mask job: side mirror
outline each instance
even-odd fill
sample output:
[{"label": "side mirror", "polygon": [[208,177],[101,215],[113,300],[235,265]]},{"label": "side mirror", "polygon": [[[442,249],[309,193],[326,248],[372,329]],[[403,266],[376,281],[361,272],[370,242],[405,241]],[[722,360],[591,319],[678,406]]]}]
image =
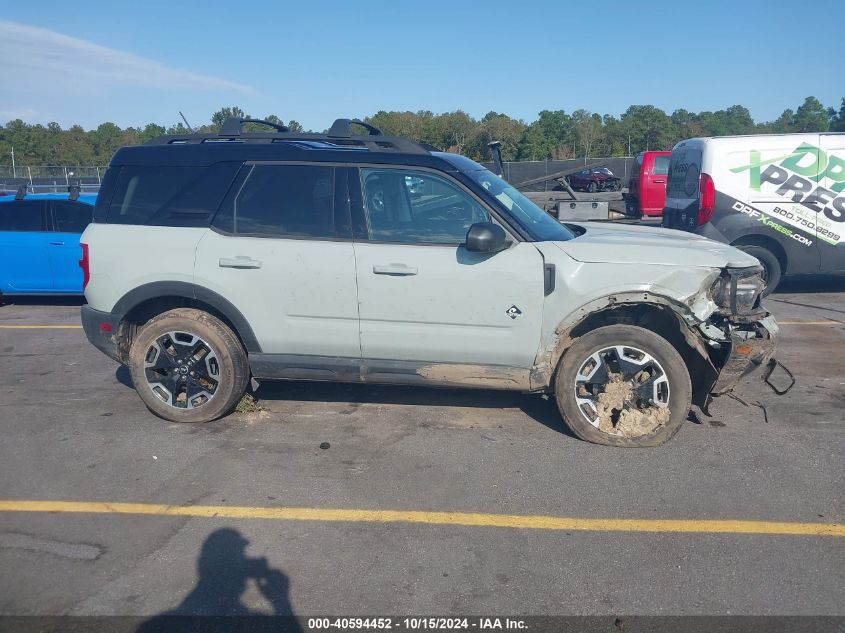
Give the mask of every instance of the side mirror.
[{"label": "side mirror", "polygon": [[506,232],[498,225],[491,222],[479,222],[471,225],[466,236],[466,249],[471,252],[490,253],[500,252],[506,248]]}]

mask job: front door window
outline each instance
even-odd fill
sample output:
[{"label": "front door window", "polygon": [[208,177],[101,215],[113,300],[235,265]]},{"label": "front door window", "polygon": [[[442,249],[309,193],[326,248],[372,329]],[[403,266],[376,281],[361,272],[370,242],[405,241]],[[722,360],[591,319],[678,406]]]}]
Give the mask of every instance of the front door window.
[{"label": "front door window", "polygon": [[361,169],[363,195],[369,219],[369,238],[373,241],[431,244],[458,245],[464,243],[467,231],[473,223],[490,221],[490,215],[473,196],[452,182],[427,172],[390,169]]}]

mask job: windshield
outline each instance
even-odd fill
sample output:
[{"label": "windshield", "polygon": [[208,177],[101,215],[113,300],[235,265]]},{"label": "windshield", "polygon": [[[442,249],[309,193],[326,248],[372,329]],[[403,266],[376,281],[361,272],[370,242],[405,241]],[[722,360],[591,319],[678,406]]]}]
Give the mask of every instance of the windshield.
[{"label": "windshield", "polygon": [[524,229],[538,241],[563,241],[571,239],[576,236],[572,232],[549,215],[523,194],[509,184],[486,169],[463,172],[492,194],[518,225]]}]

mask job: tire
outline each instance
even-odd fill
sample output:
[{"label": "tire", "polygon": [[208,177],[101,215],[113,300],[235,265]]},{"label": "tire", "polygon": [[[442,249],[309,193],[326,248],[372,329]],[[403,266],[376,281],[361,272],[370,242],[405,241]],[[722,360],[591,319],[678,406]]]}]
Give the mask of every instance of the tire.
[{"label": "tire", "polygon": [[[670,439],[680,428],[687,416],[691,405],[692,390],[689,372],[679,353],[666,339],[646,329],[628,325],[609,325],[589,332],[576,340],[560,361],[555,381],[555,395],[560,413],[574,434],[585,441],[616,447],[642,447],[659,445]],[[645,394],[649,394],[650,404],[646,405]],[[588,420],[587,412],[594,417]],[[598,415],[600,409],[605,416]]]},{"label": "tire", "polygon": [[764,297],[773,292],[779,283],[782,277],[782,268],[779,260],[772,252],[764,247],[753,245],[738,245],[737,248],[757,258],[763,267],[763,278],[766,285],[762,293]]},{"label": "tire", "polygon": [[203,311],[189,308],[179,308],[164,313],[147,322],[134,338],[129,351],[128,368],[137,393],[146,406],[156,415],[172,422],[195,423],[212,421],[229,413],[245,393],[249,378],[249,368],[246,353],[238,338],[228,326],[215,317]]},{"label": "tire", "polygon": [[591,193],[595,193],[597,189],[597,186],[595,182],[592,181],[591,180],[587,186],[587,191]]}]

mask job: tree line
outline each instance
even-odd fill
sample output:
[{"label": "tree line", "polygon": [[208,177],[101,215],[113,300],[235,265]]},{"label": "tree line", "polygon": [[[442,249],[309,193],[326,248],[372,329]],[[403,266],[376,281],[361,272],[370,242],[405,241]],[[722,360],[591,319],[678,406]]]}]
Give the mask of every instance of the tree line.
[{"label": "tree line", "polygon": [[[380,111],[363,119],[390,135],[403,136],[479,160],[490,159],[488,142],[501,141],[504,160],[566,159],[593,156],[630,156],[647,149],[670,149],[678,140],[700,136],[770,133],[845,131],[845,96],[838,110],[824,105],[812,95],[794,110],[787,109],[773,122],[755,122],[746,106],[734,105],[723,110],[694,112],[679,108],[670,114],[652,105],[632,105],[620,116],[594,113],[581,109],[568,113],[563,110],[543,110],[531,123],[492,111],[478,120],[460,110],[449,113]],[[144,126],[122,128],[109,121],[87,131],[77,124],[64,130],[58,123],[29,124],[17,118],[0,128],[0,165],[11,165],[13,150],[16,163],[22,165],[105,165],[118,147],[142,143],[164,134],[186,134],[190,131],[182,122],[166,127],[152,122]],[[212,114],[210,121],[195,129],[201,132],[215,132],[228,117],[248,117],[240,107],[225,107]],[[306,131],[296,120],[286,122],[272,114],[262,118],[277,124],[283,124],[296,132]],[[250,129],[261,130],[260,126],[248,125]]]}]

